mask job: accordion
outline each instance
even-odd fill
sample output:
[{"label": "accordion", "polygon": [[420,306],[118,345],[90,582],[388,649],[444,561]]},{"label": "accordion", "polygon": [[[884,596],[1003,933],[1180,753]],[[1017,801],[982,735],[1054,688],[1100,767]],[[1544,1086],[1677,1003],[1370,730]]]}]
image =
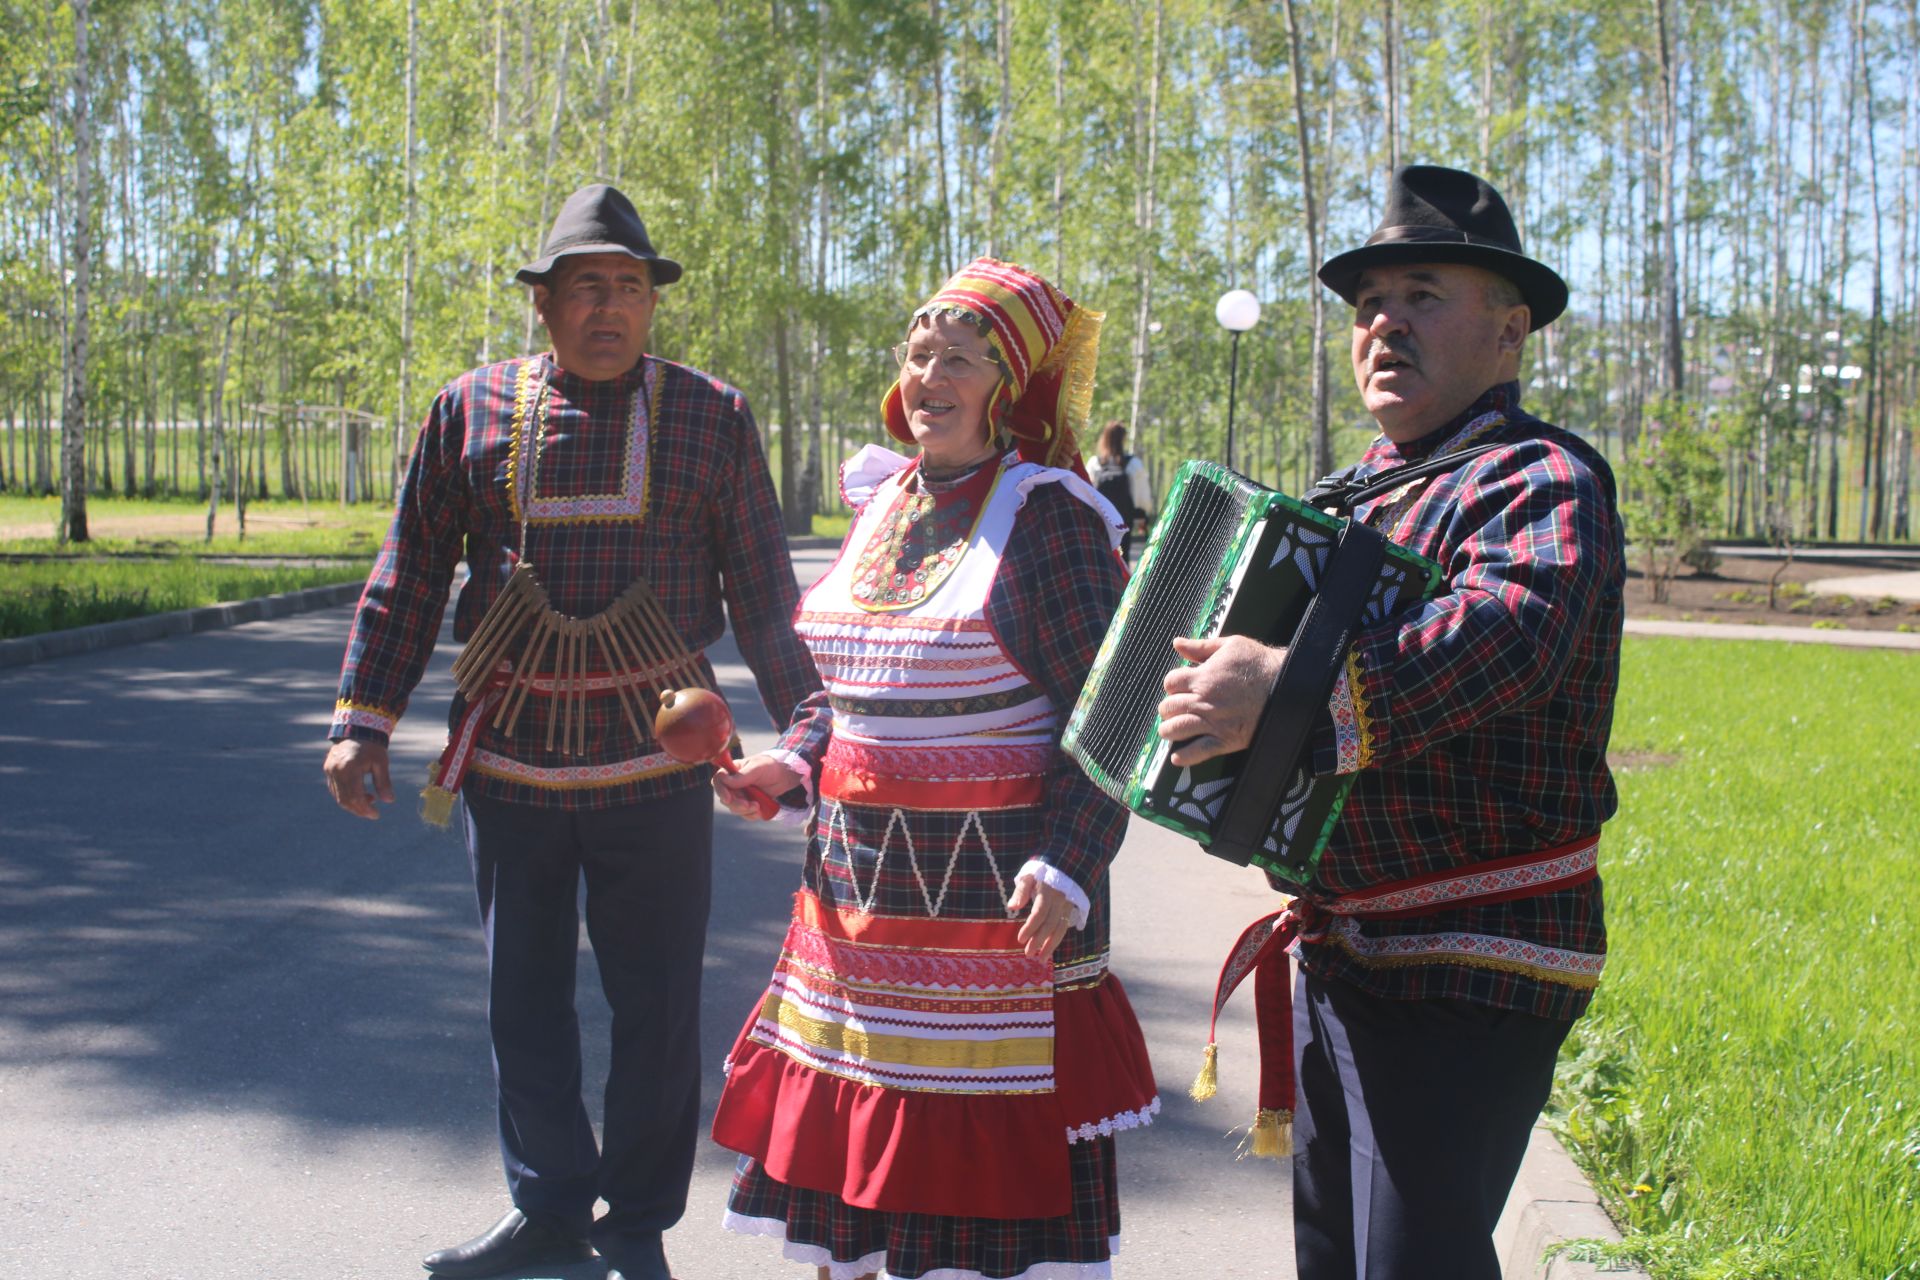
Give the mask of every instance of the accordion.
[{"label": "accordion", "polygon": [[[1310,730],[1323,713],[1356,629],[1420,604],[1438,591],[1443,577],[1437,563],[1395,545],[1369,526],[1333,516],[1211,462],[1189,461],[1181,467],[1063,733],[1063,748],[1101,789],[1141,816],[1197,840],[1212,853],[1243,865],[1252,863],[1297,886],[1310,885],[1353,778],[1312,774]],[[1185,768],[1169,762],[1173,744],[1158,736],[1162,680],[1182,661],[1171,649],[1172,638],[1242,635],[1289,647],[1286,662],[1250,747]]]}]

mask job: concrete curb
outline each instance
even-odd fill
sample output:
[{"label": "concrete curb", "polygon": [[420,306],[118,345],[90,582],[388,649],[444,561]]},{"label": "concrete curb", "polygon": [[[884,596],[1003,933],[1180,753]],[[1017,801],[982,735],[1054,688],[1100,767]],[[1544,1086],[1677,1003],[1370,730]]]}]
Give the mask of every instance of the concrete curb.
[{"label": "concrete curb", "polygon": [[218,629],[330,607],[357,600],[365,582],[357,581],[183,610],[0,641],[0,668],[22,666],[47,659],[100,651],[167,637]]},{"label": "concrete curb", "polygon": [[1633,1267],[1611,1267],[1568,1259],[1563,1255],[1543,1260],[1544,1251],[1555,1243],[1577,1239],[1596,1239],[1617,1243],[1622,1237],[1588,1182],[1556,1138],[1543,1127],[1534,1128],[1523,1163],[1493,1237],[1505,1280],[1594,1280],[1602,1276],[1622,1280],[1647,1280],[1645,1273]]}]

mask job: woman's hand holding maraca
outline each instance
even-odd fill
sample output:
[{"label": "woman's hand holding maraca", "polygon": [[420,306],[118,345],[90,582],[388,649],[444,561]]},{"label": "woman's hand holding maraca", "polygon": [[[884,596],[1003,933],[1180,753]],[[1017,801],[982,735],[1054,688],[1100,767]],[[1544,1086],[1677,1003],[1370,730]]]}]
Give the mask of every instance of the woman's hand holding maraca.
[{"label": "woman's hand holding maraca", "polygon": [[753,819],[761,818],[760,809],[747,793],[754,787],[771,796],[779,796],[803,783],[801,776],[788,766],[772,756],[760,754],[743,759],[739,764],[737,774],[718,770],[713,777],[714,790],[722,805],[737,816]]}]

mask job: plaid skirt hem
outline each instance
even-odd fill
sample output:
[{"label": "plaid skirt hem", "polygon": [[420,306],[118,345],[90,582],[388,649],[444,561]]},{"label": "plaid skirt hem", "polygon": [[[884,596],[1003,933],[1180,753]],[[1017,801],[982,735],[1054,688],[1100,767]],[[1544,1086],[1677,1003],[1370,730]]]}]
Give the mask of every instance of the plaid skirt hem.
[{"label": "plaid skirt hem", "polygon": [[[848,1263],[833,1258],[826,1248],[784,1239],[789,1225],[780,1219],[748,1217],[728,1209],[721,1220],[724,1228],[737,1234],[782,1239],[782,1255],[792,1261],[828,1269],[829,1280],[854,1280],[872,1273],[882,1280],[892,1280],[891,1274],[884,1271],[885,1249]],[[915,1280],[1112,1280],[1111,1261],[1092,1263],[1039,1262],[1012,1277],[990,1278],[977,1270],[942,1268],[924,1273]],[[1120,1246],[1118,1235],[1108,1238],[1108,1254],[1117,1256]]]},{"label": "plaid skirt hem", "polygon": [[780,1219],[749,1217],[727,1209],[721,1223],[726,1230],[743,1235],[781,1239],[783,1256],[790,1260],[811,1266],[828,1268],[829,1280],[853,1280],[879,1272],[886,1260],[886,1251],[882,1249],[855,1261],[843,1261],[833,1258],[829,1250],[824,1247],[785,1239],[789,1224]]}]

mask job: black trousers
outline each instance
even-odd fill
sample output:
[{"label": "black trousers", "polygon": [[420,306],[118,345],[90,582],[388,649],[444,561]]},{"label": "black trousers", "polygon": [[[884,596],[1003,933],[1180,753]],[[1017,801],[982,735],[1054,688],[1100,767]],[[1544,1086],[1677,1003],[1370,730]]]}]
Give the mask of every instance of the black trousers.
[{"label": "black trousers", "polygon": [[1547,1099],[1558,1050],[1572,1024],[1453,1000],[1390,1000],[1302,972],[1296,980],[1294,1022],[1298,1090],[1294,1126],[1294,1225],[1298,1280],[1499,1280],[1501,1272],[1491,1236],[1518,1171],[1532,1127]]},{"label": "black trousers", "polygon": [[[586,1231],[612,1266],[646,1270],[640,1262],[658,1255],[659,1235],[684,1214],[697,1137],[700,1074],[699,1017],[702,964],[711,892],[712,798],[704,787],[656,802],[606,810],[546,809],[468,797],[465,830],[489,961],[489,1020],[498,1093],[500,1143],[512,1202],[524,1212]],[[583,1100],[579,1026],[574,1003],[578,931],[578,884],[584,875],[588,934],[612,1017],[610,1066],[604,1094],[603,1141],[597,1145]],[[597,1198],[608,1203],[606,1215],[592,1221]]]}]

